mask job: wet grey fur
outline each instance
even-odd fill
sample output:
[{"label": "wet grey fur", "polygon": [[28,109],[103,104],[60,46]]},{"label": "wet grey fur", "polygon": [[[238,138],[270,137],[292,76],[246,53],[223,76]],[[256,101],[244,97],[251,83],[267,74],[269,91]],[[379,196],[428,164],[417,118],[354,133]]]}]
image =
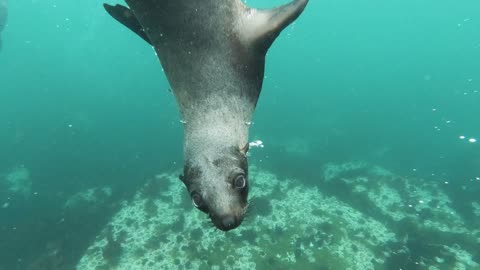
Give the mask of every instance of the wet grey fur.
[{"label": "wet grey fur", "polygon": [[8,9],[7,0],[0,0],[0,51],[2,48],[2,38],[1,33],[5,27],[7,22],[8,13]]},{"label": "wet grey fur", "polygon": [[[264,74],[265,55],[268,49],[281,30],[298,17],[306,5],[308,0],[296,0],[291,3],[272,10],[260,10],[249,8],[240,0],[126,0],[128,7],[105,5],[106,10],[114,17],[148,42],[153,45],[163,67],[178,103],[185,129],[184,142],[184,175],[181,177],[192,197],[196,198],[196,207],[207,213],[216,227],[225,230],[233,229],[241,223],[248,206],[248,169],[246,155],[248,148],[248,128],[261,90]],[[244,187],[235,187],[235,182],[242,183],[243,176],[246,183]]]}]

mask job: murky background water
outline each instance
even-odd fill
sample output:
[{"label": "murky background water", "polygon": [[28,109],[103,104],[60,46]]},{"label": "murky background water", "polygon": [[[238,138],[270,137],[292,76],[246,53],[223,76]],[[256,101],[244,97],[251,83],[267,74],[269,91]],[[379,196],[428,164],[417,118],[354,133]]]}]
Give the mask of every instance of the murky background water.
[{"label": "murky background water", "polygon": [[[478,1],[352,1],[311,1],[299,20],[283,32],[268,54],[264,85],[250,133],[251,140],[262,140],[265,147],[251,150],[253,204],[251,217],[237,230],[229,235],[213,231],[190,203],[181,183],[173,180],[182,167],[182,127],[173,95],[152,48],[107,15],[98,1],[9,0],[8,23],[2,33],[3,47],[0,53],[0,269],[136,269],[153,269],[173,263],[170,267],[205,268],[215,265],[221,269],[230,267],[336,269],[479,269],[480,221],[480,123],[480,18]],[[137,194],[160,179],[169,179],[168,194]],[[153,215],[139,214],[137,221],[122,220],[122,214],[139,208]],[[252,7],[270,7],[284,3],[276,0],[248,1]],[[142,241],[132,236],[136,231],[151,235]],[[183,233],[182,239],[168,238]],[[284,214],[298,211],[298,217]],[[373,230],[382,235],[366,235]]]}]

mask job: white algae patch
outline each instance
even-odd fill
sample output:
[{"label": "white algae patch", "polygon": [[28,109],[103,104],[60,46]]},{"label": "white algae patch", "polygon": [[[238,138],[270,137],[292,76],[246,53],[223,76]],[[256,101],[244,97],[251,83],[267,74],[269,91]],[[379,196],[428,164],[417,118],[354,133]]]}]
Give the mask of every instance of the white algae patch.
[{"label": "white algae patch", "polygon": [[445,251],[454,256],[457,261],[456,261],[454,269],[456,270],[465,269],[479,269],[480,265],[476,262],[472,260],[472,255],[468,252],[464,250],[458,245],[453,245],[452,247],[446,246],[442,247],[446,250]]},{"label": "white algae patch", "polygon": [[[418,269],[479,269],[472,253],[476,242],[467,240],[480,231],[470,229],[451,206],[451,202],[438,186],[416,179],[401,178],[383,169],[360,162],[336,165],[331,163],[325,167],[323,181],[319,187],[306,186],[293,179],[281,179],[270,173],[251,168],[251,204],[249,214],[242,225],[235,230],[225,233],[214,229],[205,214],[193,208],[189,196],[175,174],[162,174],[151,180],[129,201],[122,202],[122,206],[89,247],[76,267],[80,270],[107,269],[318,269]],[[430,236],[435,237],[434,242],[424,242]]]},{"label": "white algae patch", "polygon": [[32,190],[32,182],[29,170],[23,166],[19,166],[14,168],[5,175],[1,181],[2,186],[5,186],[10,195],[18,195],[28,199],[32,193],[31,188]]},{"label": "white algae patch", "polygon": [[474,210],[474,214],[478,217],[480,217],[480,203],[473,202],[472,205],[472,206]]},{"label": "white algae patch", "polygon": [[112,196],[112,189],[109,187],[104,187],[102,188],[91,188],[77,193],[70,197],[64,204],[64,208],[74,208],[90,206],[94,206],[99,204],[103,204],[106,200]]},{"label": "white algae patch", "polygon": [[392,219],[392,221],[400,221],[406,219],[413,221],[419,226],[423,226],[427,229],[437,230],[450,233],[469,233],[460,215],[452,208],[452,203],[448,196],[441,190],[438,184],[420,179],[402,178],[384,169],[377,166],[370,166],[363,162],[355,162],[338,165],[334,164],[326,164],[324,172],[324,178],[326,183],[334,187],[341,187],[344,189],[351,189],[355,194],[356,201],[360,200],[372,206],[383,215]]}]

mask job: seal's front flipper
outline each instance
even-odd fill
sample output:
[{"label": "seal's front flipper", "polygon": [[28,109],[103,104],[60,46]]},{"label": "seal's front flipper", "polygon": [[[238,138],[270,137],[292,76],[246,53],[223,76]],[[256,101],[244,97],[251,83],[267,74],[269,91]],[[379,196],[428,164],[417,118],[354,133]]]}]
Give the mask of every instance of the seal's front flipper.
[{"label": "seal's front flipper", "polygon": [[282,30],[298,18],[308,3],[308,0],[295,0],[292,2],[270,10],[261,10],[249,8],[246,8],[243,22],[242,37],[244,42],[256,45],[260,49],[266,52],[273,42],[278,36]]},{"label": "seal's front flipper", "polygon": [[105,10],[114,18],[139,36],[151,45],[152,44],[139,22],[133,13],[130,9],[124,6],[118,4],[114,6],[108,4],[104,4]]}]

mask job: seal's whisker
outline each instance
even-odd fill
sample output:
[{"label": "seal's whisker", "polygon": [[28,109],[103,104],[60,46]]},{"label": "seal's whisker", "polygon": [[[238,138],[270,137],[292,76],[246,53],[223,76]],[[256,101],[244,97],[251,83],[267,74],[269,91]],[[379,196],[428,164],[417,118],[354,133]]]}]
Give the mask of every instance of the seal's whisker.
[{"label": "seal's whisker", "polygon": [[251,212],[251,205],[253,204],[249,203],[248,203],[243,210],[244,211],[243,213],[244,219],[246,219],[250,216]]},{"label": "seal's whisker", "polygon": [[243,213],[242,214],[243,216],[247,215],[248,211],[249,211],[250,203],[247,202],[247,203],[243,209],[242,208]]},{"label": "seal's whisker", "polygon": [[248,208],[246,210],[248,211],[246,212],[251,211],[251,209],[255,207],[255,201],[254,200],[250,201],[250,203],[248,204]]},{"label": "seal's whisker", "polygon": [[257,197],[256,196],[252,196],[250,199],[249,205],[254,205],[256,201]]}]

